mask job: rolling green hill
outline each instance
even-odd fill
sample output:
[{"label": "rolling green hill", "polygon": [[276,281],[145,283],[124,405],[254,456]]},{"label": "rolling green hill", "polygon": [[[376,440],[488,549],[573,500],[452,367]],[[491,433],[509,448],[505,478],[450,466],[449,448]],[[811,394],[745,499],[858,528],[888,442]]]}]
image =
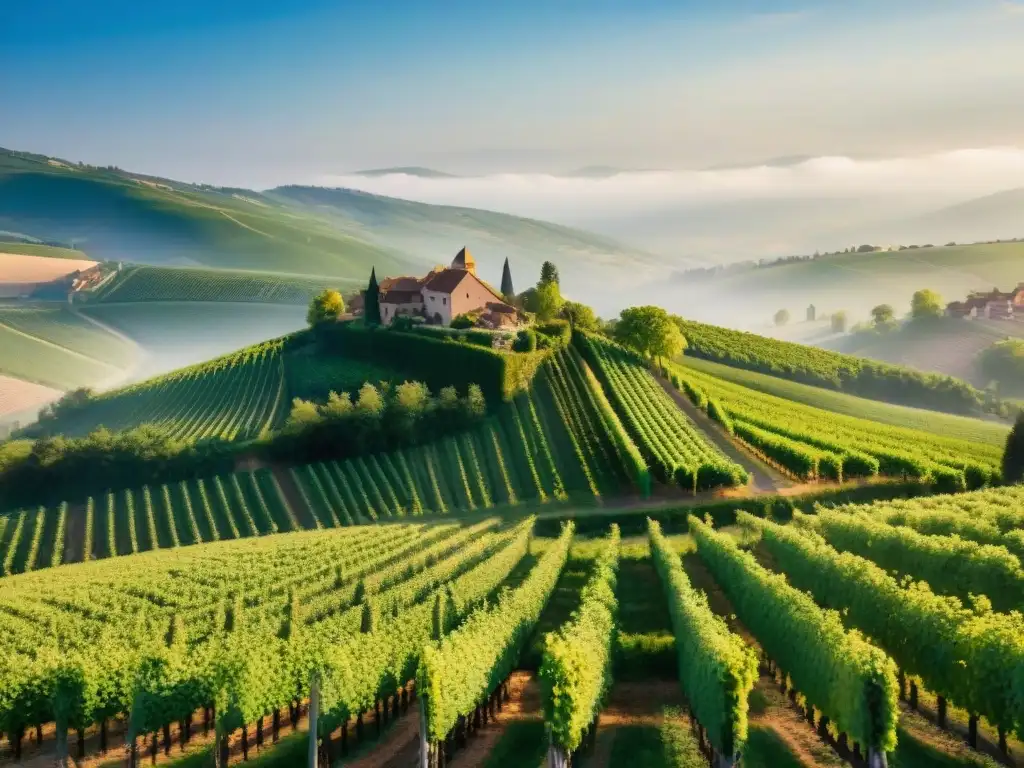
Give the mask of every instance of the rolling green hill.
[{"label": "rolling green hill", "polygon": [[327,286],[345,291],[362,288],[365,281],[348,279],[306,278],[296,276],[236,271],[202,269],[141,266],[128,266],[114,279],[105,285],[92,300],[105,303],[154,302],[247,302],[307,305],[312,296]]},{"label": "rolling green hill", "polygon": [[890,303],[900,315],[909,312],[912,294],[923,287],[935,290],[948,301],[964,297],[971,290],[1010,289],[1024,280],[1024,241],[845,254],[740,272],[708,280],[692,281],[681,278],[669,287],[652,285],[655,298],[668,308],[698,319],[751,329],[769,322],[777,310],[785,308],[796,318],[802,318],[808,305],[815,304],[820,314],[843,310],[849,313],[851,324],[869,319],[870,309],[879,304]]},{"label": "rolling green hill", "polygon": [[284,186],[268,193],[189,184],[116,170],[75,165],[43,156],[0,150],[0,230],[17,236],[68,244],[95,259],[167,266],[195,266],[365,281],[372,266],[381,275],[424,272],[424,268],[447,261],[464,244],[476,250],[482,269],[496,280],[505,256],[521,261],[512,267],[525,285],[533,282],[543,259],[557,257],[564,276],[577,272],[584,276],[596,266],[623,275],[648,256],[587,232],[493,212],[421,204],[348,191]]}]

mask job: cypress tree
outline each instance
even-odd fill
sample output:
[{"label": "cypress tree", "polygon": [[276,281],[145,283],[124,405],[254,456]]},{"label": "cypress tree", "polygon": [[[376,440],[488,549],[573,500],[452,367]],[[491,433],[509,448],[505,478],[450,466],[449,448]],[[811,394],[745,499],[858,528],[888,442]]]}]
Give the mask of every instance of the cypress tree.
[{"label": "cypress tree", "polygon": [[1015,424],[1008,437],[1003,458],[1003,473],[1004,481],[1009,484],[1024,482],[1024,409],[1018,415]]},{"label": "cypress tree", "polygon": [[515,293],[508,259],[506,256],[504,263],[500,287],[501,292],[506,301],[511,302],[515,297]]},{"label": "cypress tree", "polygon": [[367,325],[380,325],[381,321],[379,302],[379,288],[375,272],[375,268],[372,268],[369,283],[364,295],[364,320]]},{"label": "cypress tree", "polygon": [[559,284],[560,282],[559,273],[557,268],[551,261],[546,261],[542,264],[540,280],[538,285]]}]

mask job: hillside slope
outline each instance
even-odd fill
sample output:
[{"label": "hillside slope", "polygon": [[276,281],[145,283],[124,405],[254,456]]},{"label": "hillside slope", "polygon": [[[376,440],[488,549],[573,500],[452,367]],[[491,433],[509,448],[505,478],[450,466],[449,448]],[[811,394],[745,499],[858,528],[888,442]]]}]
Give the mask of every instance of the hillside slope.
[{"label": "hillside slope", "polygon": [[899,315],[909,311],[912,294],[923,287],[935,290],[948,300],[962,297],[972,290],[990,291],[995,286],[1008,290],[1024,280],[1024,241],[843,254],[736,273],[713,279],[696,281],[682,277],[670,282],[660,279],[649,286],[652,301],[690,317],[746,329],[758,327],[769,321],[778,309],[787,308],[793,317],[803,317],[808,304],[815,304],[819,314],[843,310],[848,312],[852,324],[869,318],[870,308],[883,303],[891,304]]}]

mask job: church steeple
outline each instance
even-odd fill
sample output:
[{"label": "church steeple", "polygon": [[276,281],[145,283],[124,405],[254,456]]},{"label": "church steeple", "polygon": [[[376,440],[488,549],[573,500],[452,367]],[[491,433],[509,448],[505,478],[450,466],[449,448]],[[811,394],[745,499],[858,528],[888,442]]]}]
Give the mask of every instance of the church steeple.
[{"label": "church steeple", "polygon": [[476,276],[476,265],[475,260],[466,247],[463,247],[456,255],[451,265],[451,268],[465,270]]}]

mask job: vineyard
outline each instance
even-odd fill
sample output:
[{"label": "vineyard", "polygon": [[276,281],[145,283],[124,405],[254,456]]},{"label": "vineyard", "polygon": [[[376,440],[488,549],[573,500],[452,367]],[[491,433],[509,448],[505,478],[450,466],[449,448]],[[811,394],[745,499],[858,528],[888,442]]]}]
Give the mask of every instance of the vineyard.
[{"label": "vineyard", "polygon": [[945,375],[924,373],[911,369],[794,343],[776,340],[754,334],[683,320],[680,327],[688,343],[686,354],[736,367],[883,401],[960,414],[970,414],[979,412],[984,400],[983,394],[967,383]]},{"label": "vineyard", "polygon": [[[0,517],[0,561],[5,576],[55,564],[144,552],[155,549],[305,529],[331,528],[413,516],[479,513],[572,498],[588,500],[617,493],[629,483],[625,460],[605,431],[594,390],[586,383],[584,362],[568,350],[552,357],[535,379],[534,386],[469,431],[421,445],[379,454],[289,467],[266,468],[111,492],[76,503],[46,509],[17,511]],[[34,539],[47,556],[28,556]]]},{"label": "vineyard", "polygon": [[[6,313],[0,313],[0,372],[14,378],[61,390],[94,385],[117,376],[122,372],[110,363],[87,356],[37,337],[29,335],[5,323],[3,319]],[[111,336],[95,328],[95,336]]]},{"label": "vineyard", "polygon": [[[372,738],[367,726],[395,719],[419,717],[418,748],[432,767],[448,762],[487,728],[503,728],[500,712],[528,648],[543,625],[539,671],[542,730],[507,733],[529,755],[548,745],[548,766],[565,766],[620,729],[599,719],[620,684],[620,634],[623,587],[637,589],[636,563],[623,571],[621,557],[638,543],[621,539],[618,529],[584,542],[567,522],[555,538],[537,539],[532,518],[510,523],[486,514],[460,522],[393,522],[301,532],[147,552],[127,560],[111,559],[0,579],[0,607],[7,629],[0,637],[0,723],[8,757],[41,748],[60,750],[91,750],[127,752],[133,765],[199,739],[223,761],[249,758],[249,749],[294,751],[295,741],[270,744],[305,711],[324,766]],[[1024,732],[1024,629],[1017,596],[1000,593],[1011,572],[1009,559],[986,558],[994,574],[984,579],[982,560],[966,556],[977,576],[968,585],[968,568],[943,568],[960,555],[953,536],[912,534],[860,554],[833,549],[830,540],[856,545],[860,532],[877,542],[911,528],[882,521],[893,508],[907,515],[914,504],[972,521],[983,509],[1008,528],[1007,508],[1021,501],[1020,491],[983,491],[950,497],[827,511],[784,525],[740,513],[741,535],[719,531],[691,516],[689,537],[668,537],[648,522],[649,557],[676,643],[675,683],[687,703],[688,749],[717,765],[741,758],[759,766],[797,737],[810,751],[857,764],[911,766],[925,744],[944,744],[943,765],[990,767],[985,751],[1011,762]],[[264,476],[239,492],[265,501],[228,520],[212,508],[175,521],[176,530],[291,529]],[[130,515],[129,536],[167,537],[145,491],[108,501],[112,515]],[[555,591],[566,589],[568,564],[577,571],[571,614],[553,607]],[[56,557],[34,533],[18,550],[39,561]],[[998,608],[972,597],[971,607],[948,593],[960,588],[1007,601]],[[55,722],[56,742],[25,744],[29,730]],[[223,491],[185,483],[180,492],[195,501]],[[917,716],[932,695],[939,697],[934,723]],[[787,728],[785,741],[765,743],[765,728]],[[969,743],[960,748],[943,736],[962,729]],[[887,562],[899,550],[901,578],[889,574]],[[25,517],[14,524],[37,531],[44,520]],[[776,724],[763,725],[766,705]],[[417,738],[397,728],[393,738]]]},{"label": "vineyard", "polygon": [[284,381],[282,363],[284,340],[275,340],[243,349],[238,352],[98,396],[79,409],[46,426],[47,431],[73,436],[82,436],[102,426],[114,432],[143,424],[157,424],[176,438],[192,441],[215,437],[231,440],[242,440],[258,436],[277,425],[284,416]]},{"label": "vineyard", "polygon": [[125,267],[116,279],[101,289],[94,300],[106,303],[162,301],[189,302],[249,302],[306,305],[313,295],[327,287],[354,287],[349,280],[333,280],[227,271],[181,268],[142,266]]},{"label": "vineyard", "polygon": [[0,308],[0,324],[20,332],[70,351],[76,354],[122,369],[129,368],[136,360],[138,351],[135,346],[99,328],[66,306],[40,305],[8,306]]},{"label": "vineyard", "polygon": [[939,490],[976,489],[999,481],[1002,447],[989,443],[978,443],[917,430],[885,425],[808,406],[729,382],[688,367],[672,366],[669,373],[673,383],[686,392],[694,404],[705,409],[739,439],[774,463],[802,480],[828,479],[835,480],[879,475],[915,479],[933,484]]},{"label": "vineyard", "polygon": [[675,483],[694,492],[724,486],[745,485],[748,479],[745,471],[711,446],[697,427],[683,414],[646,367],[634,354],[606,340],[579,335],[579,344],[585,356],[595,369],[630,437],[634,441],[658,480],[667,483]]}]

